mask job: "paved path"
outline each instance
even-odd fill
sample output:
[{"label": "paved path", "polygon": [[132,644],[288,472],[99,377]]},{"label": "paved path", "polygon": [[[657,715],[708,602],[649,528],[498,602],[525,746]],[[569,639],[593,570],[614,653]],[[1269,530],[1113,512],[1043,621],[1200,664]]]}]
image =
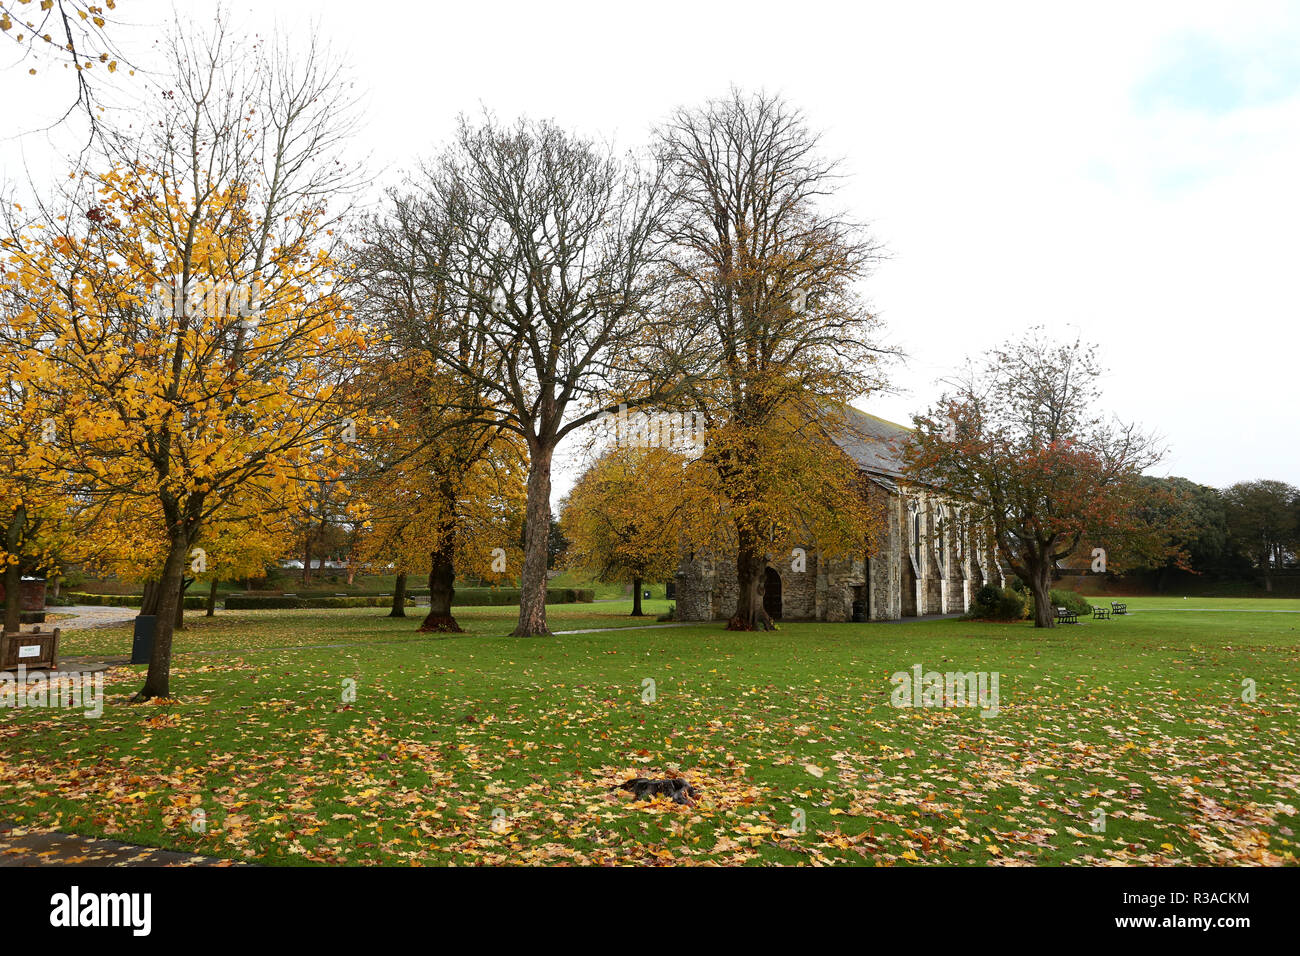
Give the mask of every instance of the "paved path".
[{"label": "paved path", "polygon": [[54,625],[66,630],[77,629],[89,629],[120,626],[131,623],[139,613],[139,609],[132,607],[117,607],[90,605],[71,605],[73,606],[47,608],[47,613],[62,615],[73,615],[73,619],[57,621]]},{"label": "paved path", "polygon": [[182,866],[224,866],[241,865],[233,861],[123,843],[115,840],[91,838],[47,830],[28,830],[5,823],[0,823],[0,867],[55,866],[107,867],[130,866],[157,867]]}]

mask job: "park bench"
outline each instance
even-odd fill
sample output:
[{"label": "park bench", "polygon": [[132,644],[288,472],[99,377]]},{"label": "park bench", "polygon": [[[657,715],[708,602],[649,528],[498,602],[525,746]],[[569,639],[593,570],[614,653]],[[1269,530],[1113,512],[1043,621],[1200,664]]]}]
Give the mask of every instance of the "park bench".
[{"label": "park bench", "polygon": [[1057,607],[1055,617],[1057,623],[1078,623],[1078,614],[1065,607]]},{"label": "park bench", "polygon": [[1093,614],[1093,619],[1110,619],[1112,612],[1110,608],[1099,606],[1095,606],[1092,608]]},{"label": "park bench", "polygon": [[3,632],[0,636],[0,669],[8,670],[22,666],[28,669],[43,668],[53,670],[57,669],[59,628],[49,631],[33,631]]},{"label": "park bench", "polygon": [[1127,614],[1127,607],[1126,603],[1112,601],[1111,606],[1112,612],[1116,615],[1123,615]]}]

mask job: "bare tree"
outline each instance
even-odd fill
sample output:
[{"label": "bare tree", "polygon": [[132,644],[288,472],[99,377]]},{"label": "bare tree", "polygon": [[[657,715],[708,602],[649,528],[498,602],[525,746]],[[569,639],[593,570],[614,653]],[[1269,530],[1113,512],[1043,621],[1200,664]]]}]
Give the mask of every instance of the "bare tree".
[{"label": "bare tree", "polygon": [[489,117],[477,126],[462,122],[454,145],[424,170],[405,201],[403,255],[389,259],[392,271],[418,271],[444,291],[446,315],[462,332],[425,340],[440,363],[470,385],[473,400],[460,403],[469,424],[478,419],[518,434],[527,445],[529,464],[518,637],[547,633],[545,604],[552,461],[557,446],[568,435],[619,405],[657,402],[671,391],[685,364],[682,330],[658,310],[655,240],[668,200],[658,164],[641,165],[545,122],[521,121],[507,128]]}]

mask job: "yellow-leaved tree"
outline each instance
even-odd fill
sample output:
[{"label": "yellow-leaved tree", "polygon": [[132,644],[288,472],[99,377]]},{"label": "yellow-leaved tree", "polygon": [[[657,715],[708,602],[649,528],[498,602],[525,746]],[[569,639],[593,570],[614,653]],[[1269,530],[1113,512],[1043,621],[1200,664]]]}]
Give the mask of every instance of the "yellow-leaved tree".
[{"label": "yellow-leaved tree", "polygon": [[670,447],[614,447],[605,451],[579,479],[561,505],[561,528],[570,542],[568,562],[606,581],[631,581],[633,588],[633,616],[642,616],[642,581],[671,577],[681,557],[683,526],[689,504],[699,498],[689,488],[703,476],[701,467]]},{"label": "yellow-leaved tree", "polygon": [[13,209],[3,241],[5,278],[21,301],[0,331],[5,346],[34,371],[33,386],[58,400],[57,438],[63,462],[85,499],[119,501],[125,513],[162,516],[158,532],[166,547],[157,590],[156,633],[148,674],[137,699],[168,697],[173,625],[184,579],[208,524],[251,488],[262,489],[276,509],[309,474],[341,478],[358,416],[340,400],[365,337],[346,315],[331,247],[334,221],[327,217],[326,201],[350,182],[335,149],[348,118],[337,93],[338,73],[311,49],[296,64],[272,48],[241,47],[218,29],[208,42],[174,39],[174,88],[163,97],[148,134],[118,137],[101,171],[74,176],[61,196],[28,214]]}]

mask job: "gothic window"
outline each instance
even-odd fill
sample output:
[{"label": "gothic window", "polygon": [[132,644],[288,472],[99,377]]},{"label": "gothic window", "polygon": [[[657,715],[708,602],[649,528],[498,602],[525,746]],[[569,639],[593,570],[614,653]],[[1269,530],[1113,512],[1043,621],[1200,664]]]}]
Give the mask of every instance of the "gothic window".
[{"label": "gothic window", "polygon": [[909,509],[911,514],[910,531],[912,550],[917,566],[920,567],[923,557],[921,527],[921,516],[918,503],[914,501],[909,504]]},{"label": "gothic window", "polygon": [[935,527],[932,542],[936,564],[942,571],[945,567],[945,549],[947,529],[947,517],[946,510],[943,505],[936,505],[934,512]]}]

